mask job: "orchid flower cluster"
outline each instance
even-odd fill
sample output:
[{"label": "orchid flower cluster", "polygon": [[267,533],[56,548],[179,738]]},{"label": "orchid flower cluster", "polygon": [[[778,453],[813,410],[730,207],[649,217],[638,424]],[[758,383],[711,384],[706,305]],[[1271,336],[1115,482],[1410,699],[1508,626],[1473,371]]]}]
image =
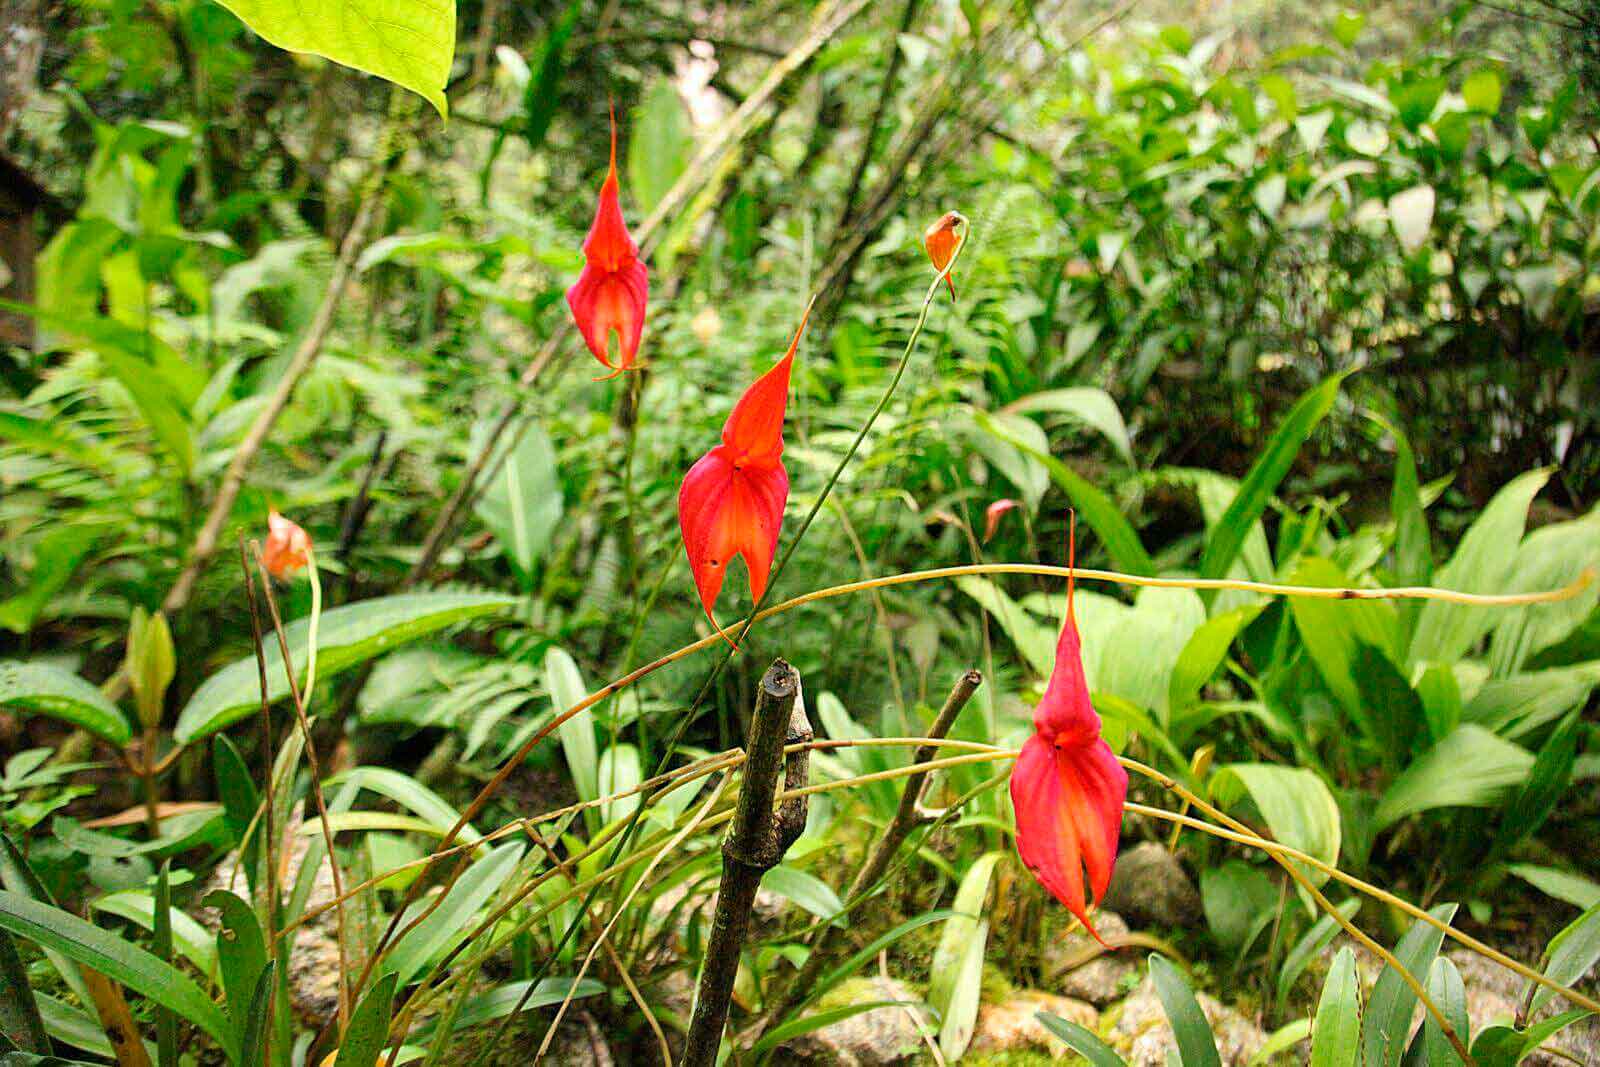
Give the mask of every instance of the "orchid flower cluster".
[{"label": "orchid flower cluster", "polygon": [[[1034,714],[1035,733],[1023,746],[1011,773],[1010,794],[1016,814],[1018,854],[1037,880],[1097,937],[1087,912],[1106,893],[1116,858],[1128,776],[1101,734],[1101,722],[1090,701],[1073,609],[1074,580],[1069,578],[1067,609],[1052,675]],[[701,605],[713,628],[733,645],[713,611],[733,558],[743,558],[752,600],[759,604],[766,592],[791,486],[783,461],[783,432],[792,368],[810,314],[808,306],[783,357],[748,387],[730,412],[717,442],[690,467],[680,484],[678,508],[681,537]],[[591,227],[582,247],[586,265],[565,296],[577,329],[594,357],[611,373],[595,380],[608,380],[640,367],[637,359],[648,303],[648,271],[622,214],[616,160],[617,132],[612,116],[610,158]],[[276,578],[304,567],[309,539],[299,527],[273,511],[264,558]],[[965,235],[963,215],[952,210],[933,223],[924,234],[925,251],[956,297],[949,268]],[[1004,498],[987,508],[986,542],[1016,501]],[[1075,534],[1069,541],[1069,568],[1075,561]],[[613,334],[617,342],[617,359],[611,360]]]}]

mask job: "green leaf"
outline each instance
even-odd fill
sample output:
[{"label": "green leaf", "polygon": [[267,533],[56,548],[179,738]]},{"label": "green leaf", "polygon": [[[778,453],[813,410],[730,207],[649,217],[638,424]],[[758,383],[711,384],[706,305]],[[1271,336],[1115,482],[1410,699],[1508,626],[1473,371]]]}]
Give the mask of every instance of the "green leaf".
[{"label": "green leaf", "polygon": [[867,962],[876,958],[879,952],[908,934],[927,925],[947,919],[954,914],[951,910],[939,909],[922,913],[904,921],[873,940],[841,964],[820,977],[811,990],[807,990],[800,1006],[810,1004],[844,979],[854,974]]},{"label": "green leaf", "polygon": [[1535,758],[1521,747],[1500,738],[1481,727],[1467,723],[1457,729],[1407,767],[1384,794],[1374,818],[1380,830],[1407,816],[1433,809],[1451,807],[1493,807],[1528,776]]},{"label": "green leaf", "polygon": [[1531,864],[1512,864],[1507,867],[1508,871],[1550,896],[1568,903],[1582,910],[1588,910],[1600,904],[1600,884],[1580,875],[1555,868]]},{"label": "green leaf", "polygon": [[1550,815],[1570,783],[1581,733],[1585,728],[1578,712],[1574,710],[1549,736],[1534,760],[1532,769],[1511,802],[1506,806],[1493,839],[1491,859],[1502,857],[1533,835]]},{"label": "green leaf", "polygon": [[525,429],[515,447],[505,459],[498,475],[485,491],[476,508],[476,513],[501,543],[507,556],[525,583],[530,583],[535,566],[549,548],[553,534],[562,516],[564,504],[554,449],[543,426],[536,422]]},{"label": "green leaf", "polygon": [[685,108],[672,81],[659,78],[646,90],[640,103],[634,110],[628,130],[629,135],[626,164],[632,192],[641,214],[650,214],[687,168],[694,146]]},{"label": "green leaf", "polygon": [[[33,871],[20,851],[7,835],[0,833],[0,886],[26,898],[51,908],[55,907],[55,900]],[[45,944],[43,953],[81,1003],[92,1003],[92,997],[77,965],[69,956]]]},{"label": "green leaf", "polygon": [[[1589,908],[1551,940],[1546,951],[1549,962],[1542,971],[1544,975],[1559,984],[1569,986],[1581,979],[1600,958],[1600,902]],[[1539,986],[1533,993],[1528,1014],[1532,1018],[1557,995],[1547,987]]]},{"label": "green leaf", "polygon": [[250,1013],[261,977],[268,967],[268,955],[265,939],[259,923],[250,905],[233,893],[219,889],[205,895],[201,904],[218,909],[221,932],[217,939],[217,954],[228,1012],[241,1045],[245,1043],[250,1022]]},{"label": "green leaf", "polygon": [[1102,434],[1129,466],[1136,466],[1126,424],[1116,403],[1105,390],[1095,387],[1073,387],[1040,392],[1030,395],[1007,406],[1004,411],[1019,413],[1048,412],[1067,415]]},{"label": "green leaf", "polygon": [[1127,1067],[1125,1061],[1109,1046],[1095,1034],[1079,1024],[1045,1012],[1039,1012],[1036,1017],[1042,1026],[1080,1055],[1093,1067]]},{"label": "green leaf", "polygon": [[[632,744],[618,744],[609,747],[600,755],[597,771],[597,791],[599,796],[612,796],[638,787],[643,779],[643,770],[638,749]],[[600,807],[601,819],[606,825],[632,814],[642,799],[635,794],[603,803]]]},{"label": "green leaf", "polygon": [[258,977],[243,1019],[241,1043],[242,1054],[241,1063],[245,1065],[266,1064],[266,1044],[272,1012],[272,992],[277,963],[272,960],[264,966]]},{"label": "green leaf", "polygon": [[[162,962],[170,964],[173,958],[175,921],[180,918],[192,922],[187,915],[174,911],[171,905],[170,876],[171,861],[167,860],[161,865],[151,903],[154,953]],[[156,1021],[158,1037],[158,1067],[177,1067],[177,1016],[163,1004],[156,1007]],[[202,967],[202,974],[210,975],[210,969]]]},{"label": "green leaf", "polygon": [[1202,871],[1200,882],[1201,897],[1208,926],[1221,947],[1233,956],[1242,958],[1260,933],[1277,918],[1279,891],[1261,870],[1241,860],[1234,859]]},{"label": "green leaf", "polygon": [[[1461,1041],[1467,1041],[1471,1035],[1464,984],[1457,968],[1448,958],[1440,957],[1433,962],[1427,987],[1429,995]],[[1460,1057],[1431,1013],[1424,1013],[1422,1039],[1428,1067],[1450,1067],[1461,1063]]]},{"label": "green leaf", "polygon": [[1026,441],[996,421],[991,432],[1037,460],[1043,465],[1050,478],[1065,492],[1078,512],[1103,542],[1115,566],[1124,571],[1141,575],[1153,575],[1157,569],[1140,541],[1137,533],[1111,499],[1107,495],[1034,443]]},{"label": "green leaf", "polygon": [[[592,978],[585,978],[578,982],[575,988],[571,977],[547,977],[540,980],[531,995],[522,1000],[532,982],[526,981],[511,982],[497,986],[488,992],[469,998],[455,1017],[453,1030],[462,1031],[508,1015],[520,1004],[524,1010],[530,1011],[562,1003],[571,989],[575,1000],[606,993],[606,987]],[[436,1020],[429,1020],[415,1028],[416,1038],[430,1038],[437,1026]]]},{"label": "green leaf", "polygon": [[1235,638],[1263,611],[1264,603],[1243,606],[1213,617],[1194,630],[1185,644],[1171,673],[1168,689],[1168,710],[1176,712],[1196,702],[1204,685],[1216,674]]},{"label": "green leaf", "polygon": [[[1363,1023],[1363,1063],[1370,1067],[1399,1067],[1405,1052],[1417,996],[1392,966],[1386,966],[1374,986]],[[1433,925],[1417,920],[1393,951],[1395,958],[1420,983],[1427,978],[1445,934]],[[1431,909],[1429,914],[1448,924],[1456,912],[1456,904],[1444,904]]]},{"label": "green leaf", "polygon": [[1150,973],[1174,1034],[1181,1062],[1186,1067],[1222,1067],[1210,1027],[1187,983],[1179,973],[1164,957],[1153,953],[1149,958]]},{"label": "green leaf", "polygon": [[374,1067],[386,1044],[393,999],[398,980],[397,975],[389,971],[376,981],[357,1006],[341,1039],[334,1067]]},{"label": "green leaf", "polygon": [[[176,950],[204,976],[211,980],[216,976],[217,958],[213,935],[198,922],[180,909],[172,908],[169,903],[166,913],[168,936]],[[129,920],[145,930],[156,931],[158,911],[155,896],[148,890],[133,888],[96,897],[91,905],[94,910]],[[164,962],[170,962],[170,957],[164,957]]]},{"label": "green leaf", "polygon": [[1497,1025],[1486,1028],[1473,1043],[1470,1051],[1477,1067],[1514,1067],[1527,1055],[1561,1030],[1588,1016],[1590,1012],[1580,1009],[1574,1009],[1534,1024],[1525,1031],[1506,1025]]},{"label": "green leaf", "polygon": [[[1301,640],[1327,686],[1370,744],[1377,746],[1386,731],[1375,720],[1375,710],[1366,706],[1356,674],[1363,644],[1383,650],[1394,650],[1399,641],[1399,619],[1392,603],[1374,600],[1334,600],[1292,596],[1289,607]],[[1350,585],[1349,577],[1332,562],[1316,556],[1303,559],[1289,578],[1291,584],[1341,589]]]},{"label": "green leaf", "polygon": [[968,575],[955,578],[956,586],[989,612],[1000,625],[1034,673],[1047,678],[1051,672],[1055,656],[1056,635],[1050,628],[1040,624],[1030,613],[1012,599],[992,581],[979,576]]},{"label": "green leaf", "polygon": [[24,591],[0,602],[0,626],[19,634],[27,633],[51,600],[70,580],[73,573],[103,535],[103,529],[74,523],[60,526],[46,534],[34,548],[34,560]]},{"label": "green leaf", "polygon": [[[498,594],[427,592],[382,597],[328,610],[322,614],[318,648],[318,677],[322,680],[419,638],[459,622],[505,611],[517,602],[515,598]],[[260,691],[257,664],[253,654],[215,673],[196,691],[180,714],[174,736],[185,745],[218,731],[260,709]],[[278,643],[269,640],[266,657],[269,700],[275,701],[288,696],[288,684]],[[303,677],[310,620],[300,619],[286,627],[285,636],[295,658],[296,672]]]},{"label": "green leaf", "polygon": [[523,121],[521,132],[531,150],[537,152],[543,144],[560,99],[560,84],[565,67],[565,49],[583,8],[583,0],[572,0],[540,45],[536,72],[528,81],[522,101]]},{"label": "green leaf", "polygon": [[1600,662],[1588,662],[1577,666],[1518,674],[1503,678],[1492,678],[1484,682],[1462,710],[1462,719],[1510,739],[1519,738],[1583,705],[1600,681]]},{"label": "green leaf", "polygon": [[45,664],[20,661],[0,661],[0,707],[55,718],[81,728],[120,748],[131,739],[131,727],[122,712],[95,687],[72,673]]},{"label": "green leaf", "polygon": [[826,921],[832,920],[844,910],[843,902],[829,885],[813,875],[790,866],[781,865],[766,872],[762,879],[763,887],[780,895],[817,918]]},{"label": "green leaf", "polygon": [[1244,480],[1226,512],[1209,535],[1199,568],[1202,578],[1224,578],[1253,526],[1261,516],[1273,494],[1289,470],[1304,443],[1332,407],[1345,376],[1342,372],[1332,376],[1304,394],[1285,416]]},{"label": "green leaf", "polygon": [[239,1059],[239,1047],[224,1015],[187,976],[144,950],[69,913],[8,890],[0,891],[0,928],[54,950],[97,971],[145,997],[164,1004],[201,1029],[221,1045],[236,1063]]},{"label": "green leaf", "polygon": [[[1280,1008],[1286,1003],[1294,986],[1309,965],[1342,929],[1333,915],[1323,913],[1287,953],[1277,979],[1275,989],[1276,1002]],[[1335,906],[1335,910],[1347,921],[1351,920],[1360,909],[1361,901],[1355,897],[1344,901]]]},{"label": "green leaf", "polygon": [[[558,734],[574,786],[580,800],[587,801],[597,799],[599,795],[598,747],[596,743],[593,708],[563,721],[557,728]],[[558,717],[577,705],[587,696],[588,692],[576,663],[568,652],[557,646],[552,646],[546,653],[544,660],[545,686],[551,697],[552,707]],[[598,810],[588,809],[585,814],[593,829],[597,829],[601,822]]]},{"label": "green leaf", "polygon": [[[1235,763],[1219,767],[1211,782],[1212,793],[1226,808],[1247,791],[1276,840],[1332,865],[1337,863],[1341,841],[1341,823],[1338,805],[1325,783],[1313,772],[1307,769],[1260,763]],[[1328,877],[1324,872],[1302,866],[1301,870],[1315,886],[1322,884]]]},{"label": "green leaf", "polygon": [[[410,810],[443,834],[453,827],[461,814],[436,793],[404,773],[387,768],[366,766],[336,775],[325,781],[324,786],[329,789],[340,787],[373,791]],[[481,834],[469,824],[462,827],[459,837],[462,842],[472,844],[481,840]],[[312,848],[317,848],[319,843],[313,842]]]},{"label": "green leaf", "polygon": [[1361,1014],[1360,991],[1353,950],[1346,946],[1337,953],[1324,985],[1313,1024],[1311,1067],[1358,1067],[1361,1061]]},{"label": "green leaf", "polygon": [[[1464,535],[1452,559],[1434,576],[1434,584],[1449,589],[1479,593],[1503,593],[1521,539],[1529,505],[1551,475],[1548,468],[1522,474],[1498,492]],[[1409,655],[1411,663],[1426,661],[1449,663],[1459,660],[1496,620],[1494,609],[1434,601],[1429,601],[1421,611]]]},{"label": "green leaf", "polygon": [[916,1001],[873,1000],[852,1003],[792,1018],[766,1032],[752,1049],[753,1054],[759,1056],[787,1042],[866,1012],[888,1007],[916,1007]]},{"label": "green leaf", "polygon": [[940,1047],[945,1059],[954,1062],[964,1054],[973,1037],[981,990],[983,958],[988,938],[988,921],[983,918],[993,872],[1003,854],[988,851],[967,869],[954,899],[951,918],[946,921],[932,960],[927,1002],[941,1020]]},{"label": "green leaf", "polygon": [[1462,95],[1468,107],[1482,114],[1494,115],[1498,113],[1502,97],[1502,82],[1498,71],[1490,66],[1473,72],[1463,82]]},{"label": "green leaf", "polygon": [[443,91],[452,66],[456,33],[456,9],[454,0],[343,0],[336,8],[309,7],[293,0],[218,0],[267,42],[288,51],[313,54],[393,82],[422,96],[444,117],[449,107]]},{"label": "green leaf", "polygon": [[23,1051],[43,1055],[50,1053],[50,1045],[27,972],[10,934],[0,928],[0,1039]]},{"label": "green leaf", "polygon": [[[494,896],[515,870],[524,852],[522,845],[512,844],[495,849],[473,863],[446,893],[445,900],[395,944],[386,961],[406,983],[417,976],[426,965],[468,934],[475,924],[477,914]],[[407,925],[433,903],[430,898],[414,902],[403,925]]]}]

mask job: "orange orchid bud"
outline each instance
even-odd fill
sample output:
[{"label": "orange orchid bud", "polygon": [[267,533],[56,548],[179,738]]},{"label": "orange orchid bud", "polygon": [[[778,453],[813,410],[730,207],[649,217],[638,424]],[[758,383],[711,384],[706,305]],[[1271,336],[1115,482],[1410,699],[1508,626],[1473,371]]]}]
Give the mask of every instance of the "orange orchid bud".
[{"label": "orange orchid bud", "polygon": [[1011,498],[1002,498],[994,501],[986,509],[985,533],[983,539],[985,543],[991,540],[997,531],[1000,521],[1007,512],[1019,506],[1019,502]]},{"label": "orange orchid bud", "polygon": [[[959,212],[951,211],[942,216],[925,231],[924,242],[926,250],[936,270],[942,272],[948,267],[963,238],[961,228],[966,221]],[[946,279],[953,300],[956,296],[952,277],[947,274]]]},{"label": "orange orchid bud", "polygon": [[309,536],[299,525],[275,511],[270,511],[268,518],[269,532],[262,549],[262,560],[270,575],[279,579],[286,579],[307,565],[311,543]]}]

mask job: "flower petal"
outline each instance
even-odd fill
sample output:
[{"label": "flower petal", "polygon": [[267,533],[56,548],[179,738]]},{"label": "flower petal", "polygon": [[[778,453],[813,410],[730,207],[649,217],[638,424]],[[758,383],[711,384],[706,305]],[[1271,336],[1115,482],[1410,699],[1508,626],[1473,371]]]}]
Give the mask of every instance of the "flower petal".
[{"label": "flower petal", "polygon": [[[606,368],[626,370],[634,365],[640,341],[648,296],[648,277],[644,263],[634,260],[616,271],[607,273],[591,262],[566,294],[568,303],[581,334],[593,354]],[[609,341],[612,330],[618,335],[620,357],[616,365],[609,360]]]},{"label": "flower petal", "polygon": [[1058,640],[1055,664],[1044,694],[1034,712],[1034,724],[1040,735],[1053,744],[1075,746],[1086,745],[1100,736],[1101,722],[1091,703],[1082,661],[1081,640],[1074,620],[1069,613]]},{"label": "flower petal", "polygon": [[783,451],[782,432],[793,360],[807,324],[810,311],[809,304],[785,356],[749,388],[736,404],[725,424],[722,434],[723,443],[732,450],[741,465],[773,465],[779,462]]},{"label": "flower petal", "polygon": [[1016,815],[1018,855],[1040,883],[1099,939],[1088,916],[1084,874],[1087,868],[1089,890],[1097,902],[1108,888],[1114,865],[1127,784],[1127,774],[1103,740],[1084,746],[1056,748],[1036,734],[1025,743],[1012,772],[1010,791]]},{"label": "flower petal", "polygon": [[789,487],[787,474],[780,463],[772,467],[737,467],[727,446],[716,446],[696,463],[685,477],[680,488],[679,507],[680,528],[691,569],[706,615],[716,624],[713,608],[725,579],[727,565],[736,555],[745,559],[753,600],[763,595],[776,549]]}]

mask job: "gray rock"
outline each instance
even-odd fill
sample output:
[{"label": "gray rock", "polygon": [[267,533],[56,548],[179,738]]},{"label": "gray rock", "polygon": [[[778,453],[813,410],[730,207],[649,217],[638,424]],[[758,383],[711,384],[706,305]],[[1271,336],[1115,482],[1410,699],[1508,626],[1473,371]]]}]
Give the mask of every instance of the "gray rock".
[{"label": "gray rock", "polygon": [[1137,923],[1169,927],[1184,927],[1199,923],[1202,915],[1201,898],[1193,883],[1172,854],[1157,842],[1144,842],[1126,851],[1117,859],[1112,880],[1101,905]]},{"label": "gray rock", "polygon": [[[924,1033],[933,1034],[933,1027],[919,1007],[895,1005],[877,1008],[854,1015],[791,1042],[779,1049],[774,1062],[781,1065],[803,1063],[837,1065],[841,1067],[877,1067],[915,1062],[924,1048]],[[906,985],[896,980],[874,977],[845,983],[825,998],[829,1003],[842,1004],[876,1001],[900,1001],[919,1002],[920,998]]]},{"label": "gray rock", "polygon": [[1098,1012],[1092,1005],[1080,1000],[1038,991],[1019,991],[999,1005],[981,1005],[969,1051],[975,1054],[990,1054],[1039,1050],[1049,1053],[1053,1059],[1063,1057],[1070,1051],[1065,1043],[1048,1032],[1036,1017],[1040,1011],[1048,1012],[1094,1031],[1098,1022]]},{"label": "gray rock", "polygon": [[[1123,1002],[1107,1040],[1124,1058],[1130,1067],[1166,1067],[1169,1052],[1176,1053],[1176,1043],[1164,1009],[1148,975],[1138,989]],[[1267,1036],[1261,1027],[1238,1011],[1222,1004],[1208,994],[1198,992],[1197,999],[1202,1011],[1211,1026],[1219,1055],[1224,1065],[1244,1065],[1260,1049]]]},{"label": "gray rock", "polygon": [[[1138,965],[1125,954],[1114,951],[1108,952],[1083,929],[1075,929],[1065,936],[1048,939],[1043,950],[1042,968],[1052,992],[1103,1007],[1123,996],[1133,984]],[[1130,930],[1119,914],[1101,909],[1092,916],[1095,928],[1108,943],[1116,944],[1115,939],[1127,936]]]}]

